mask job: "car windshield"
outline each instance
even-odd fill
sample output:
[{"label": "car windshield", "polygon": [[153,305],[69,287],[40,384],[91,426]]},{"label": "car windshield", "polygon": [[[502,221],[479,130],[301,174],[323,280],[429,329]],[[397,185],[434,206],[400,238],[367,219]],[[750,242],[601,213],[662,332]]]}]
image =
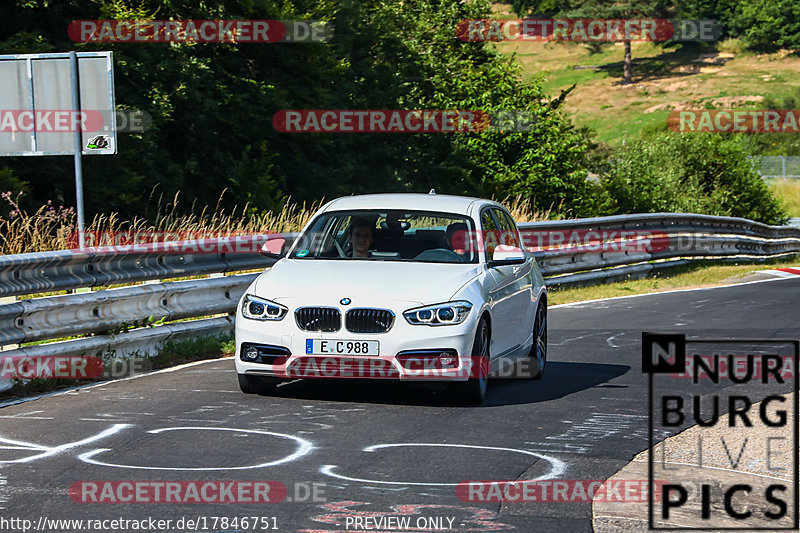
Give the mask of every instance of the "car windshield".
[{"label": "car windshield", "polygon": [[477,247],[468,245],[475,226],[468,217],[449,213],[414,211],[363,210],[359,211],[341,211],[324,213],[316,218],[300,237],[290,256],[293,259],[332,259],[451,263],[478,263]]}]

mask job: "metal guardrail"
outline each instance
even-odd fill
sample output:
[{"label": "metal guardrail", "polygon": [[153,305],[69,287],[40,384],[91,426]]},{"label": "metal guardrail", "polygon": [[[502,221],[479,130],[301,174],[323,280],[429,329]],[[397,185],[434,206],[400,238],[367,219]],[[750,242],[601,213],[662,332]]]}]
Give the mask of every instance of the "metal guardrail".
[{"label": "metal guardrail", "polygon": [[[800,228],[784,226],[771,226],[742,218],[689,214],[658,214],[627,215],[559,221],[549,221],[519,224],[524,239],[528,231],[539,239],[550,231],[576,237],[579,242],[541,249],[537,254],[539,264],[550,286],[568,286],[646,277],[652,273],[684,265],[694,260],[737,261],[756,261],[800,253]],[[593,233],[608,237],[603,243],[599,240],[588,245],[579,238]],[[568,243],[570,239],[564,238],[561,242]],[[544,239],[552,243],[554,239]]]},{"label": "metal guardrail", "polygon": [[[226,273],[263,268],[271,262],[257,253],[257,249],[267,238],[263,235],[234,237],[226,239],[209,239],[177,242],[175,247],[155,246],[146,244],[100,248],[90,252],[69,250],[0,256],[0,296],[13,296],[80,288],[112,285],[218,273]],[[185,253],[195,249],[196,253]]]},{"label": "metal guardrail", "polygon": [[[166,340],[229,331],[238,300],[257,274],[232,274],[240,271],[266,268],[273,262],[254,252],[267,236],[237,237],[243,252],[219,246],[195,253],[177,253],[172,249],[140,247],[127,250],[63,251],[0,256],[0,296],[17,296],[36,293],[156,280],[160,282],[90,292],[29,299],[0,305],[0,346],[82,335],[94,335],[89,337],[6,350],[1,355],[36,357],[51,355],[94,355],[113,351],[118,355],[138,352],[144,355]],[[526,244],[532,245],[549,286],[569,286],[643,277],[698,260],[736,261],[774,258],[800,252],[800,228],[770,226],[744,219],[690,214],[644,214],[518,224]],[[226,315],[123,331],[135,323],[153,319],[175,320]],[[230,274],[219,277],[178,281],[159,280],[208,274]],[[297,234],[285,234],[289,240]]]}]

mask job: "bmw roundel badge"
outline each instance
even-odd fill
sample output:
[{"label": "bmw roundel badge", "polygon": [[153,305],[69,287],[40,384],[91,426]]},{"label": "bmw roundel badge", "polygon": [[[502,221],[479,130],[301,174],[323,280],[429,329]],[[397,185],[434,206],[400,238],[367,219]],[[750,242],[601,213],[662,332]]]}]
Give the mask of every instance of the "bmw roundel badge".
[{"label": "bmw roundel badge", "polygon": [[347,306],[345,305],[349,305],[351,303],[351,299],[349,298],[342,298],[340,301],[341,304]]}]

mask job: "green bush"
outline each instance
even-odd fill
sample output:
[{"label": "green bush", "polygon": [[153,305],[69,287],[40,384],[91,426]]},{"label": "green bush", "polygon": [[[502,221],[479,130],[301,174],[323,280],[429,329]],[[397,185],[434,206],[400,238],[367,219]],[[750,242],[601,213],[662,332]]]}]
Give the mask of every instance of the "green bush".
[{"label": "green bush", "polygon": [[684,212],[742,217],[770,224],[783,224],[786,220],[786,214],[747,158],[747,153],[737,140],[705,133],[689,134],[662,133],[644,137],[624,147],[603,182],[605,197],[602,209],[607,213]]},{"label": "green bush", "polygon": [[[737,137],[748,153],[759,156],[775,156],[779,155],[790,156],[800,156],[800,133],[773,132],[749,135],[729,134]],[[781,110],[795,110],[800,109],[800,88],[795,88],[792,92],[782,97],[767,95],[759,105],[760,109]]]},{"label": "green bush", "polygon": [[747,2],[741,2],[734,24],[735,29],[739,32],[749,49],[761,52],[773,52],[783,48],[795,51],[800,51],[800,4],[795,0],[752,0]]}]

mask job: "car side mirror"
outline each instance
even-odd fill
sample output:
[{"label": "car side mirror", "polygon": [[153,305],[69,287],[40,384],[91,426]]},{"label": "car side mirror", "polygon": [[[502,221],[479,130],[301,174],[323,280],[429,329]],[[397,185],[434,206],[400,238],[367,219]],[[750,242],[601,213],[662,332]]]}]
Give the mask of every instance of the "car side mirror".
[{"label": "car side mirror", "polygon": [[488,264],[490,268],[498,266],[521,264],[525,263],[526,259],[524,251],[518,247],[507,245],[497,245],[493,253],[492,257]]},{"label": "car side mirror", "polygon": [[262,246],[260,250],[260,254],[266,257],[274,259],[282,259],[285,255],[285,247],[287,240],[283,237],[274,237],[268,236],[266,241]]}]

